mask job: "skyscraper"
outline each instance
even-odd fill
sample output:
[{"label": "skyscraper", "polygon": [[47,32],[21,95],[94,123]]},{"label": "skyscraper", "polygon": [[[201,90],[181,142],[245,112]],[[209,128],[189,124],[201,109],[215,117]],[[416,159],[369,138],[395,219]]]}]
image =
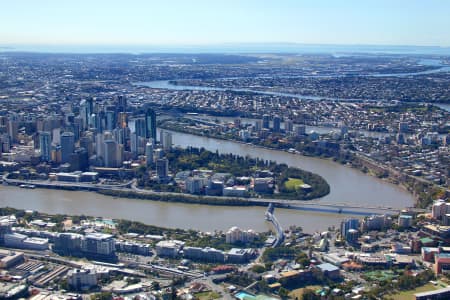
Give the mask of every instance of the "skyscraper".
[{"label": "skyscraper", "polygon": [[159,179],[165,179],[168,175],[168,159],[164,158],[162,158],[156,160],[156,172]]},{"label": "skyscraper", "polygon": [[51,136],[50,132],[40,132],[39,135],[39,143],[40,147],[41,159],[43,161],[47,161],[47,162],[51,160]]},{"label": "skyscraper", "polygon": [[7,124],[8,133],[12,143],[17,143],[18,141],[18,136],[19,122],[15,120],[9,120]]},{"label": "skyscraper", "polygon": [[124,152],[124,145],[120,144],[117,144],[116,149],[116,167],[118,167],[122,166],[123,162]]},{"label": "skyscraper", "polygon": [[61,128],[54,128],[52,131],[52,144],[61,144]]},{"label": "skyscraper", "polygon": [[152,165],[153,163],[153,146],[152,142],[147,142],[145,149],[146,161],[146,163],[147,167]]},{"label": "skyscraper", "polygon": [[90,129],[95,128],[96,128],[96,127],[98,123],[98,116],[94,113],[90,115],[89,120],[89,127]]},{"label": "skyscraper", "polygon": [[118,163],[117,162],[117,155],[118,157],[117,150],[117,143],[113,140],[105,140],[104,143],[104,155],[103,153],[104,163],[105,167],[117,167]]},{"label": "skyscraper", "polygon": [[122,112],[126,112],[127,110],[127,100],[125,96],[120,95],[118,96],[117,97],[117,110],[119,113]]},{"label": "skyscraper", "polygon": [[295,128],[295,132],[297,136],[305,135],[306,131],[306,126],[304,125],[296,125]]},{"label": "skyscraper", "polygon": [[341,236],[346,240],[352,235],[350,234],[349,236],[349,230],[358,230],[359,226],[359,221],[358,219],[348,218],[350,219],[346,219],[341,222]]},{"label": "skyscraper", "polygon": [[254,129],[255,127],[255,131],[261,131],[262,127],[262,120],[256,120],[255,122]]},{"label": "skyscraper", "polygon": [[154,110],[152,109],[148,109],[145,116],[146,136],[146,138],[152,138],[155,142],[156,140],[156,114]]},{"label": "skyscraper", "polygon": [[137,118],[139,119],[135,119],[134,124],[135,122],[135,132],[138,137],[142,137],[146,138],[147,137],[146,130],[146,123],[144,118]]},{"label": "skyscraper", "polygon": [[92,132],[87,132],[89,133],[85,136],[80,138],[80,147],[85,148],[88,154],[88,157],[92,156],[94,153],[94,144],[93,140],[94,140]]},{"label": "skyscraper", "polygon": [[293,121],[289,119],[286,119],[284,125],[285,123],[285,131],[288,132],[292,132],[293,130]]},{"label": "skyscraper", "polygon": [[273,131],[276,132],[280,132],[281,124],[281,120],[280,116],[276,115],[273,118]]},{"label": "skyscraper", "polygon": [[115,112],[110,110],[107,110],[105,114],[106,116],[106,130],[112,131],[115,127]]},{"label": "skyscraper", "polygon": [[132,133],[130,137],[130,145],[131,153],[133,158],[137,158],[138,152],[138,137],[136,133]]},{"label": "skyscraper", "polygon": [[58,143],[58,145],[52,145],[51,156],[51,160],[57,163],[61,163],[61,147]]},{"label": "skyscraper", "polygon": [[269,129],[269,124],[270,120],[269,122],[270,118],[269,120],[270,116],[268,114],[264,114],[262,120],[262,128],[265,129]]},{"label": "skyscraper", "polygon": [[126,112],[119,112],[118,115],[118,127],[123,129],[124,128],[128,127],[128,116]]},{"label": "skyscraper", "polygon": [[113,130],[113,136],[115,141],[119,144],[124,144],[125,142],[125,130],[121,128],[117,128]]},{"label": "skyscraper", "polygon": [[75,150],[75,152],[70,155],[70,170],[74,171],[78,171],[78,170],[82,171],[86,171],[87,170],[89,166],[88,153],[85,148],[79,148]]},{"label": "skyscraper", "polygon": [[99,111],[97,114],[96,122],[95,127],[97,131],[98,132],[102,132],[104,130],[105,126],[106,115],[104,111]]},{"label": "skyscraper", "polygon": [[160,135],[160,144],[162,145],[163,149],[167,150],[171,149],[172,145],[172,134],[169,132],[161,130]]},{"label": "skyscraper", "polygon": [[8,153],[10,152],[11,144],[9,135],[5,134],[1,134],[3,135],[0,135],[0,158],[2,152],[4,153]]},{"label": "skyscraper", "polygon": [[98,157],[103,157],[104,151],[104,135],[101,133],[97,133],[95,141],[96,151],[97,158]]},{"label": "skyscraper", "polygon": [[90,116],[94,113],[93,104],[93,99],[91,98],[87,98],[89,99],[83,99],[80,103],[80,115],[83,121],[83,129],[85,129],[89,128],[89,125],[94,125],[96,124],[91,124]]},{"label": "skyscraper", "polygon": [[70,158],[70,153],[71,155],[74,151],[75,147],[75,141],[74,134],[71,132],[65,132],[61,134],[61,163],[65,163],[69,162]]}]

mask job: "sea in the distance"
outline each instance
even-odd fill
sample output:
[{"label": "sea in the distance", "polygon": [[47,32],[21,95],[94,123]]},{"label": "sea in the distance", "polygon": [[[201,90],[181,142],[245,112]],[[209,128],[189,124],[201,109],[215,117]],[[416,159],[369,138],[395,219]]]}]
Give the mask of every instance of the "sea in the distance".
[{"label": "sea in the distance", "polygon": [[426,46],[399,46],[377,45],[333,45],[309,44],[287,43],[254,43],[242,44],[230,43],[228,44],[194,45],[28,45],[0,44],[0,52],[31,52],[54,53],[125,53],[132,54],[155,53],[301,53],[305,54],[310,53],[322,53],[337,54],[356,53],[379,54],[397,54],[420,55],[441,55],[445,56],[450,55],[450,47]]}]

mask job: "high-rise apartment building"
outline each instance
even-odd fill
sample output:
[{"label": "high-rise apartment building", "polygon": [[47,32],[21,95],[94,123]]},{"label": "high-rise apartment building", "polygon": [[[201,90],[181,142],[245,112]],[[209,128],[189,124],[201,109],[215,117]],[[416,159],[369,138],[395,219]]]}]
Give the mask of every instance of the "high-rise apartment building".
[{"label": "high-rise apartment building", "polygon": [[154,110],[152,109],[148,109],[145,116],[146,136],[146,138],[152,138],[155,142],[157,137],[156,134],[156,114]]},{"label": "high-rise apartment building", "polygon": [[49,132],[40,132],[39,135],[39,145],[41,156],[41,160],[43,161],[47,161],[47,162],[51,160],[51,133]]},{"label": "high-rise apartment building", "polygon": [[61,148],[61,163],[65,163],[69,162],[70,158],[70,155],[74,152],[75,148],[75,138],[73,133],[71,132],[65,132],[61,134],[61,144],[60,142]]}]

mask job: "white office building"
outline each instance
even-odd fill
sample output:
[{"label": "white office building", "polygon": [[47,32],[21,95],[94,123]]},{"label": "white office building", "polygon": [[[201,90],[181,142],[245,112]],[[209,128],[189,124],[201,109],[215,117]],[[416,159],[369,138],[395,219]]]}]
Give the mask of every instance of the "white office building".
[{"label": "white office building", "polygon": [[76,290],[88,289],[92,287],[97,285],[97,274],[93,271],[87,270],[73,269],[68,272],[67,277],[67,281],[70,287]]}]

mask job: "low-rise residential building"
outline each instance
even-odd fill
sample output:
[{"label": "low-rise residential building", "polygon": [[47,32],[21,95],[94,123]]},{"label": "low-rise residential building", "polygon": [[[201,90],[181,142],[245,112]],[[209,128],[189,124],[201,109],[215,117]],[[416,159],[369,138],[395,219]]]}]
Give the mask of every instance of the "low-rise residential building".
[{"label": "low-rise residential building", "polygon": [[95,272],[89,270],[73,269],[68,272],[67,277],[67,281],[70,287],[76,290],[86,290],[91,288],[92,287],[97,285],[97,276]]},{"label": "low-rise residential building", "polygon": [[229,263],[245,263],[249,261],[252,256],[254,256],[254,250],[252,249],[247,249],[233,248],[228,251],[228,252],[226,256],[226,261]]},{"label": "low-rise residential building", "polygon": [[317,266],[317,268],[327,277],[331,279],[336,279],[340,277],[340,269],[337,267],[329,263],[324,263]]},{"label": "low-rise residential building", "polygon": [[374,216],[367,217],[363,219],[361,223],[361,227],[362,231],[379,230],[381,230],[387,228],[391,226],[392,220],[389,216],[385,215],[372,215]]},{"label": "low-rise residential building", "polygon": [[60,233],[54,237],[54,242],[53,251],[62,255],[69,255],[85,257],[99,260],[112,261],[116,259],[115,248],[115,240],[113,236],[109,234],[95,233],[88,234],[84,236],[80,234],[70,233]]},{"label": "low-rise residential building", "polygon": [[115,240],[112,235],[108,234],[96,233],[92,233],[85,236],[81,244],[83,252],[94,256],[103,257],[111,257],[115,256]]},{"label": "low-rise residential building", "polygon": [[340,255],[337,253],[329,253],[323,255],[323,260],[332,264],[336,266],[340,266],[344,263],[349,261],[349,259],[347,257]]},{"label": "low-rise residential building", "polygon": [[24,261],[24,253],[22,252],[18,252],[0,249],[0,268],[5,269],[11,268],[12,267]]},{"label": "low-rise residential building", "polygon": [[165,257],[174,257],[178,256],[180,251],[183,247],[184,246],[184,242],[176,240],[163,240],[165,241],[161,241],[156,244],[156,252],[158,256]]},{"label": "low-rise residential building", "polygon": [[288,270],[290,271],[285,271],[280,273],[278,278],[280,283],[285,286],[288,286],[294,284],[298,284],[302,282],[306,282],[310,280],[313,276],[311,270]]},{"label": "low-rise residential building", "polygon": [[439,220],[448,212],[450,212],[450,202],[447,206],[447,203],[442,199],[438,199],[436,200],[435,200],[432,206],[432,218]]},{"label": "low-rise residential building", "polygon": [[25,235],[17,233],[9,233],[4,235],[4,242],[5,246],[9,247],[22,249],[39,250],[47,250],[49,245],[48,243],[48,239],[38,238],[34,237],[30,238]]},{"label": "low-rise residential building", "polygon": [[449,273],[450,271],[450,253],[436,253],[434,257],[435,261],[434,266],[434,270],[436,274]]},{"label": "low-rise residential building", "polygon": [[225,262],[225,254],[223,251],[213,248],[208,247],[204,248],[192,247],[184,247],[183,251],[183,255],[185,258],[210,262],[218,262],[222,263]]},{"label": "low-rise residential building", "polygon": [[203,193],[208,182],[208,179],[203,177],[197,176],[193,176],[195,177],[188,177],[185,181],[185,187],[187,192],[193,194],[201,194]]},{"label": "low-rise residential building", "polygon": [[116,241],[115,246],[117,251],[122,252],[140,255],[146,256],[150,256],[152,252],[151,253],[151,248],[149,244],[144,244],[135,242],[125,241]]},{"label": "low-rise residential building", "polygon": [[231,228],[226,232],[226,243],[233,243],[240,242],[245,243],[253,241],[256,236],[256,232],[250,229],[248,230],[242,230],[235,226]]},{"label": "low-rise residential building", "polygon": [[388,265],[388,261],[385,256],[377,255],[359,255],[358,258],[358,262],[359,262],[364,265],[369,266],[373,266]]},{"label": "low-rise residential building", "polygon": [[358,231],[359,225],[360,224],[359,219],[353,218],[349,218],[351,219],[346,219],[342,221],[341,220],[340,230],[341,236],[347,241],[353,241],[359,237],[355,236],[354,231],[350,232],[348,231],[353,230],[354,230]]},{"label": "low-rise residential building", "polygon": [[408,228],[412,226],[413,217],[409,215],[403,215],[401,214],[398,219],[398,226],[401,228]]},{"label": "low-rise residential building", "polygon": [[274,185],[274,180],[272,177],[269,177],[265,178],[255,178],[254,181],[254,191],[257,193],[261,193],[265,194],[274,192],[273,191]]},{"label": "low-rise residential building", "polygon": [[435,247],[422,247],[421,250],[421,257],[423,261],[430,262],[434,262],[434,258],[435,254],[439,252],[439,248]]},{"label": "low-rise residential building", "polygon": [[230,187],[225,187],[223,190],[223,196],[234,197],[245,197],[249,194],[248,193],[247,187],[243,186],[234,186]]},{"label": "low-rise residential building", "polygon": [[429,224],[421,226],[421,230],[422,232],[432,238],[442,239],[440,240],[450,239],[450,226],[444,226]]}]

